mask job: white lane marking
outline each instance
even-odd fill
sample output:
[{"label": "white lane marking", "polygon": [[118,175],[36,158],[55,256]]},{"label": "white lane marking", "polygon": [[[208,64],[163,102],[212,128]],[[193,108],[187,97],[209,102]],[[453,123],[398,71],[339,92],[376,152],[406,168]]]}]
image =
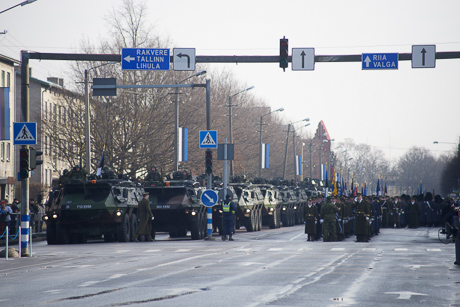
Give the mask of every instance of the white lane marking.
[{"label": "white lane marking", "polygon": [[110,279],[114,279],[122,277],[128,275],[126,274],[115,274],[107,278]]},{"label": "white lane marking", "polygon": [[441,252],[441,249],[436,249],[438,248],[432,249],[428,248],[427,251],[434,252]]},{"label": "white lane marking", "polygon": [[154,249],[150,250],[146,250],[143,252],[157,252],[162,250],[159,249]]},{"label": "white lane marking", "polygon": [[191,250],[192,249],[179,249],[174,252],[187,252]]},{"label": "white lane marking", "polygon": [[330,251],[343,251],[346,249],[344,248],[331,248]]},{"label": "white lane marking", "polygon": [[103,280],[99,281],[87,281],[79,285],[79,287],[86,287],[91,286],[105,281],[107,280]]},{"label": "white lane marking", "polygon": [[396,248],[393,250],[398,251],[408,251],[408,249],[406,248]]},{"label": "white lane marking", "polygon": [[427,294],[418,293],[406,291],[401,291],[403,292],[385,292],[385,294],[395,294],[400,296],[396,299],[400,299],[409,300],[411,299],[411,296],[419,295],[420,296],[427,296]]},{"label": "white lane marking", "polygon": [[377,249],[375,248],[364,248],[361,250],[366,251],[374,251]]}]

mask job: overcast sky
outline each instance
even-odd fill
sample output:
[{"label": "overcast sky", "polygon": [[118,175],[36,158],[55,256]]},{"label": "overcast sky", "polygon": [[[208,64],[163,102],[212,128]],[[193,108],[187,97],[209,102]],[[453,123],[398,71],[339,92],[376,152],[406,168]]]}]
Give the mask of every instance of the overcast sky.
[{"label": "overcast sky", "polygon": [[[436,51],[460,51],[460,1],[425,1],[421,0],[373,1],[356,1],[334,0],[308,1],[194,0],[154,1],[148,3],[148,18],[158,33],[173,42],[164,48],[196,48],[196,55],[279,55],[279,38],[289,38],[290,55],[292,48],[315,48],[315,55],[341,55],[371,53],[410,53],[413,45],[436,45]],[[363,71],[360,63],[316,63],[314,71],[291,71],[291,64],[285,72],[276,64],[209,64],[212,69],[231,69],[244,86],[255,86],[250,94],[267,102],[273,109],[284,107],[283,117],[290,123],[309,116],[312,123],[305,131],[313,134],[319,122],[323,120],[331,136],[337,143],[351,137],[357,143],[364,143],[381,148],[390,159],[398,158],[413,146],[425,147],[437,155],[451,151],[455,145],[449,144],[434,145],[433,141],[458,143],[460,134],[460,59],[436,61],[435,68],[411,68],[411,61],[399,61],[399,70],[383,71]],[[104,19],[112,8],[119,6],[122,0],[38,0],[30,5],[17,7],[0,15],[0,31],[7,30],[6,34],[0,35],[0,53],[19,60],[22,49],[41,52],[70,53],[77,52],[82,38],[95,43],[107,33],[107,24]],[[49,76],[63,77],[61,63],[48,61],[31,61],[33,76],[45,80]],[[21,2],[21,0],[1,0],[0,10],[4,10]]]}]

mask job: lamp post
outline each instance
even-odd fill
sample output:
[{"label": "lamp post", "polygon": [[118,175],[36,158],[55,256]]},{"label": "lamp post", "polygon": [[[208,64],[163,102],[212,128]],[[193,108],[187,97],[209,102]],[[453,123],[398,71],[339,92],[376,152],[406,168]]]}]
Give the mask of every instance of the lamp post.
[{"label": "lamp post", "polygon": [[259,131],[259,177],[261,177],[262,163],[262,126],[264,125],[263,122],[263,117],[270,115],[272,113],[276,112],[280,112],[284,111],[284,108],[279,108],[279,109],[272,111],[266,114],[260,116],[260,121],[259,126],[260,124]]},{"label": "lamp post", "polygon": [[[178,135],[179,123],[179,110],[178,95],[179,97],[178,87],[176,87],[175,90],[175,129],[174,138],[175,142],[174,149],[174,171],[178,171],[179,158],[179,154],[178,150],[179,146],[179,139]],[[206,70],[202,70],[176,83],[177,84],[179,84],[191,78],[206,74]]]},{"label": "lamp post", "polygon": [[[228,104],[229,112],[229,143],[232,144],[233,144],[232,135],[232,107],[233,105],[231,103],[232,97],[236,96],[237,95],[248,91],[254,88],[254,86],[250,86],[252,87],[246,88],[246,89],[229,96]],[[230,160],[230,175],[232,178],[233,174],[233,160]]]},{"label": "lamp post", "polygon": [[305,118],[305,119],[300,120],[290,124],[288,124],[288,127],[286,139],[285,152],[284,157],[283,174],[283,180],[285,180],[286,167],[287,159],[288,141],[289,137],[290,129],[291,126],[302,121],[309,121],[309,118]]},{"label": "lamp post", "polygon": [[0,14],[1,14],[16,7],[20,6],[24,6],[28,4],[30,4],[38,0],[27,0],[25,1],[24,1],[18,4],[11,7],[0,12]]}]

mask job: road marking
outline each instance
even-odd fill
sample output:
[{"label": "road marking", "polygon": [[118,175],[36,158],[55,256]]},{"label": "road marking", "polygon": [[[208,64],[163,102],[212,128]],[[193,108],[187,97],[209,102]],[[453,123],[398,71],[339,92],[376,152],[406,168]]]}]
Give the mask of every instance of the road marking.
[{"label": "road marking", "polygon": [[126,274],[115,274],[113,275],[108,277],[108,279],[115,279],[128,275]]},{"label": "road marking", "polygon": [[408,251],[408,249],[406,248],[395,248],[394,251]]},{"label": "road marking", "polygon": [[241,252],[246,252],[251,251],[251,248],[239,248],[241,249],[237,249],[234,251]]},{"label": "road marking", "polygon": [[377,249],[375,248],[364,248],[361,250],[366,251],[374,251]]},{"label": "road marking", "polygon": [[441,249],[434,248],[436,249],[427,249],[427,251],[434,252],[441,252]]},{"label": "road marking", "polygon": [[143,252],[157,252],[162,250],[159,249],[154,249],[150,250],[146,250]]},{"label": "road marking", "polygon": [[330,251],[343,251],[346,249],[344,248],[331,248]]},{"label": "road marking", "polygon": [[98,283],[104,282],[106,280],[101,280],[103,281],[89,281],[85,282],[78,286],[81,287],[86,287],[91,286]]},{"label": "road marking", "polygon": [[295,284],[299,283],[305,280],[307,278],[300,278],[294,281],[292,282]]},{"label": "road marking", "polygon": [[262,265],[265,263],[255,262],[243,262],[245,263],[241,263],[240,266],[245,266],[258,265]]},{"label": "road marking", "polygon": [[46,293],[53,294],[57,294],[62,292],[64,290],[62,289],[55,289],[51,290],[43,291]]},{"label": "road marking", "polygon": [[385,294],[395,294],[400,296],[396,299],[400,299],[409,300],[411,299],[411,296],[419,295],[420,296],[427,296],[427,294],[418,293],[406,291],[401,291],[403,292],[385,292]]},{"label": "road marking", "polygon": [[187,252],[191,250],[192,249],[179,249],[174,252]]},{"label": "road marking", "polygon": [[81,268],[79,269],[91,267],[94,265],[76,265],[72,266],[63,266],[66,268]]}]

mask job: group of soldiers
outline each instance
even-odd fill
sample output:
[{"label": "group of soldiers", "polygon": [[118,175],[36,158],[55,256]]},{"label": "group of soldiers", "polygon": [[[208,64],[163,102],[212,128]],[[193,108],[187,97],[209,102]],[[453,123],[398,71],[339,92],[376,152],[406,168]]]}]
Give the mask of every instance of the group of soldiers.
[{"label": "group of soldiers", "polygon": [[459,205],[454,199],[449,198],[443,199],[438,195],[433,199],[432,194],[428,193],[424,196],[409,196],[405,195],[392,197],[384,196],[377,196],[369,197],[358,194],[352,197],[338,196],[327,197],[325,202],[323,197],[309,198],[303,209],[303,213],[305,224],[305,233],[308,241],[319,240],[322,235],[323,241],[340,241],[355,234],[357,242],[368,242],[372,236],[379,234],[381,228],[416,228],[422,226],[430,227],[435,226],[442,227],[453,218],[452,208]]}]

